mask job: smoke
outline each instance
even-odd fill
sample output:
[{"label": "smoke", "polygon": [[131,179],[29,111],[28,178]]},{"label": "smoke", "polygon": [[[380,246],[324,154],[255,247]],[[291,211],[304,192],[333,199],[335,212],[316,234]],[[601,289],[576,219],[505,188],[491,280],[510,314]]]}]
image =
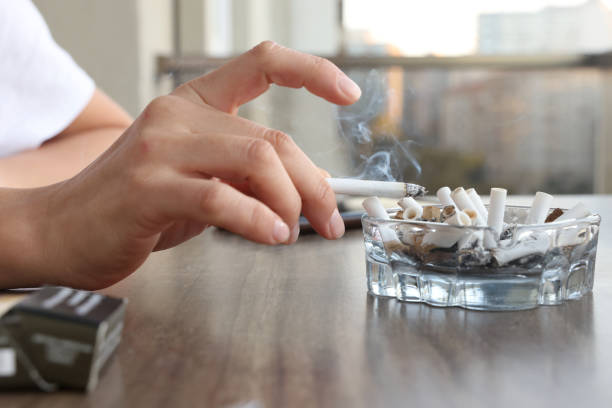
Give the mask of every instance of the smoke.
[{"label": "smoke", "polygon": [[374,134],[370,123],[384,112],[389,99],[394,96],[389,88],[385,79],[377,70],[371,70],[365,77],[361,84],[362,94],[360,101],[353,105],[339,108],[337,115],[339,133],[348,145],[355,163],[355,173],[350,177],[386,181],[403,180],[406,174],[412,173],[417,176],[421,174],[421,168],[410,148],[416,143],[410,140],[400,141],[398,136],[384,133]]}]

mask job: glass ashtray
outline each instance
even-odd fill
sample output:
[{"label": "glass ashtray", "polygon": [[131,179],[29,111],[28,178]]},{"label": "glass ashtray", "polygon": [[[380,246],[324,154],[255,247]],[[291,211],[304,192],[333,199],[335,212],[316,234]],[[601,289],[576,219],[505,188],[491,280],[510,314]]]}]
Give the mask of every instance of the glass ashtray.
[{"label": "glass ashtray", "polygon": [[490,227],[459,226],[423,221],[372,218],[364,214],[362,221],[365,245],[367,285],[369,293],[379,296],[393,297],[405,302],[421,302],[440,307],[456,306],[469,309],[497,311],[530,309],[542,305],[558,305],[570,299],[578,299],[592,290],[600,219],[599,214],[582,218],[536,225],[522,225],[530,208],[517,206],[506,206],[504,217],[505,229],[499,240],[494,237],[494,232]]}]

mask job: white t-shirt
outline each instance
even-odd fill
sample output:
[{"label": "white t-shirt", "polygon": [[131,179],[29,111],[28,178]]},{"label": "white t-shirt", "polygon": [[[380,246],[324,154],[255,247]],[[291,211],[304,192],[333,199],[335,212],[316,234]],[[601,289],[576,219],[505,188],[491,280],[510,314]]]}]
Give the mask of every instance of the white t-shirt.
[{"label": "white t-shirt", "polygon": [[95,87],[93,80],[84,72],[64,50],[55,43],[42,17],[30,0],[0,0],[0,158],[23,150],[37,147],[44,141],[57,135],[71,123],[86,106],[92,97]]}]

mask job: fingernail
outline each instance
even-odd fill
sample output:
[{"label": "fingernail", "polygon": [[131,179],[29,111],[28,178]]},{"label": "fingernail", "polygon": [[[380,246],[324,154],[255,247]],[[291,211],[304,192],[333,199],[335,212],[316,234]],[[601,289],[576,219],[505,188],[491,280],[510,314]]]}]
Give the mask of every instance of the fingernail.
[{"label": "fingernail", "polygon": [[345,227],[344,222],[342,218],[339,213],[337,207],[332,214],[330,218],[329,225],[332,236],[336,239],[342,237],[345,231]]},{"label": "fingernail", "polygon": [[338,81],[338,85],[340,89],[346,96],[352,100],[358,100],[361,95],[361,90],[358,85],[354,82],[348,77],[344,75],[341,75]]},{"label": "fingernail", "polygon": [[289,238],[289,243],[293,243],[297,241],[298,237],[299,237],[300,231],[299,223],[295,224],[291,231],[290,240]]},{"label": "fingernail", "polygon": [[274,240],[278,243],[287,241],[290,235],[289,226],[288,228],[287,224],[280,220],[276,220],[274,226],[273,232],[273,236]]}]

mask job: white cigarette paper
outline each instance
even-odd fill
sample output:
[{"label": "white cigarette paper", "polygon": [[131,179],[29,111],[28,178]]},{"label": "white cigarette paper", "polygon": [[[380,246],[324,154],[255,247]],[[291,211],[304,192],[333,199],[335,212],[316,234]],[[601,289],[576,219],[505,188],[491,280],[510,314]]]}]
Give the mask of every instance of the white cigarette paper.
[{"label": "white cigarette paper", "polygon": [[[467,232],[463,230],[454,228],[442,228],[439,230],[429,232],[423,237],[422,244],[425,245],[431,245],[436,247],[445,248],[451,247],[466,235],[467,235]],[[471,221],[468,215],[457,209],[454,214],[445,220],[446,224],[457,226],[467,226],[471,225]]]},{"label": "white cigarette paper", "polygon": [[376,196],[394,198],[400,198],[408,196],[421,196],[425,194],[425,188],[415,184],[399,182],[381,181],[367,180],[344,178],[327,178],[327,181],[334,192],[338,194],[365,196]]},{"label": "white cigarette paper", "polygon": [[402,218],[408,220],[413,220],[421,218],[423,212],[423,208],[414,198],[410,197],[404,197],[398,201],[398,205],[404,210],[402,214]]},{"label": "white cigarette paper", "polygon": [[463,211],[469,217],[471,221],[471,225],[477,225],[478,223],[478,218],[479,214],[475,211],[477,210],[469,209],[469,208]]},{"label": "white cigarette paper", "polygon": [[576,219],[588,217],[592,213],[581,201],[573,207],[565,212],[555,220],[552,222],[557,222],[572,219]]},{"label": "white cigarette paper", "polygon": [[464,211],[470,209],[477,213],[476,221],[475,225],[485,225],[485,220],[479,215],[476,210],[474,205],[466,192],[463,187],[457,187],[451,194],[452,198],[460,210]]},{"label": "white cigarette paper", "polygon": [[526,219],[525,224],[543,224],[549,211],[552,202],[553,196],[549,194],[542,192],[537,192],[532,203],[532,205],[529,211]]},{"label": "white cigarette paper", "polygon": [[488,213],[481,198],[473,187],[465,191],[475,207],[475,209],[483,220],[487,220],[488,218]]},{"label": "white cigarette paper", "polygon": [[496,248],[492,250],[493,255],[499,265],[503,265],[525,256],[536,254],[544,254],[550,246],[551,241],[549,236],[545,233],[534,235],[517,242],[515,246],[505,248],[505,247]]},{"label": "white cigarette paper", "polygon": [[505,205],[507,194],[507,190],[502,188],[492,188],[490,194],[489,213],[488,211],[487,225],[492,228],[495,232],[495,239],[499,239],[501,233],[503,228],[504,215],[505,211]]},{"label": "white cigarette paper", "polygon": [[[382,203],[378,197],[369,197],[363,201],[362,205],[370,217],[389,220],[390,217]],[[384,225],[380,225],[379,229],[381,236],[383,242],[399,241],[398,237],[394,230]]]},{"label": "white cigarette paper", "polygon": [[449,187],[445,186],[438,189],[437,194],[436,192],[437,197],[442,205],[442,206],[446,207],[447,206],[452,206],[457,207],[455,203],[451,197],[451,191]]},{"label": "white cigarette paper", "polygon": [[457,244],[459,249],[471,248],[476,243],[483,240],[483,231],[475,231],[460,238]]},{"label": "white cigarette paper", "polygon": [[453,246],[461,238],[467,234],[463,230],[456,228],[448,228],[429,232],[425,234],[422,241],[422,245],[425,246],[431,245],[435,247],[442,248],[449,248]]},{"label": "white cigarette paper", "polygon": [[[590,237],[589,229],[576,226],[571,226],[573,227],[564,228],[560,233],[557,239],[557,245],[562,246],[569,246],[580,245],[587,241]],[[582,203],[580,202],[568,210],[554,221],[552,222],[564,221],[584,218],[589,216],[593,213]]]},{"label": "white cigarette paper", "polygon": [[465,212],[458,210],[452,216],[448,218],[445,222],[450,225],[463,226],[468,226],[472,225],[471,219],[470,218]]}]

